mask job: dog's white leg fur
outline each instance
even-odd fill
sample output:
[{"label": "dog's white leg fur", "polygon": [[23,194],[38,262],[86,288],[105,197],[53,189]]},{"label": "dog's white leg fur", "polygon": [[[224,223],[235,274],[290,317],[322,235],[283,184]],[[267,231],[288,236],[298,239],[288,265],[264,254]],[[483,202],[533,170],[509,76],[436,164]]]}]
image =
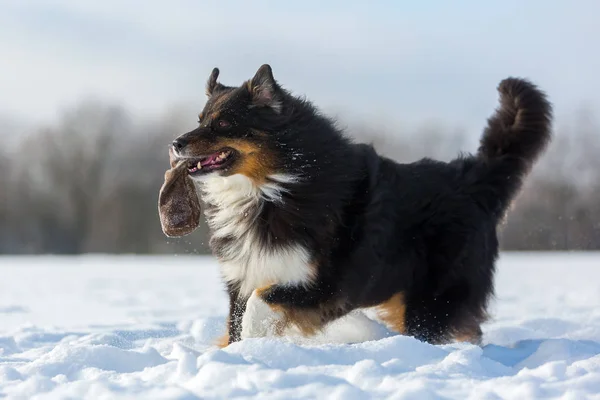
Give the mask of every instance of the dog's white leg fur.
[{"label": "dog's white leg fur", "polygon": [[246,310],[242,319],[241,339],[275,336],[275,329],[277,322],[282,319],[282,315],[273,310],[269,305],[260,298],[255,290],[247,301]]},{"label": "dog's white leg fur", "polygon": [[339,343],[359,343],[369,341],[378,340],[393,334],[381,323],[369,317],[361,310],[355,310],[345,316],[331,322],[320,332],[313,337],[300,339],[302,343],[322,344]]},{"label": "dog's white leg fur", "polygon": [[[330,323],[320,332],[307,338],[294,326],[286,327],[281,334],[288,340],[301,344],[353,343],[376,340],[386,337],[392,334],[383,324],[369,317],[361,310],[355,310],[347,315]],[[247,302],[246,311],[243,316],[241,339],[267,337],[276,337],[276,326],[283,316],[274,310],[254,292]]]}]

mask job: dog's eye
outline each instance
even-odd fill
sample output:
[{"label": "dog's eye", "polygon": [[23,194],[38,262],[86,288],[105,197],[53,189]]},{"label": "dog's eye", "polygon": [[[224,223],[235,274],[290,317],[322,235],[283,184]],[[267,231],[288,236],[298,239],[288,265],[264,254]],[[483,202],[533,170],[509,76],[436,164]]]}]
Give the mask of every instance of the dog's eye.
[{"label": "dog's eye", "polygon": [[224,120],[219,120],[218,122],[218,126],[221,128],[229,128],[231,125],[228,121]]}]

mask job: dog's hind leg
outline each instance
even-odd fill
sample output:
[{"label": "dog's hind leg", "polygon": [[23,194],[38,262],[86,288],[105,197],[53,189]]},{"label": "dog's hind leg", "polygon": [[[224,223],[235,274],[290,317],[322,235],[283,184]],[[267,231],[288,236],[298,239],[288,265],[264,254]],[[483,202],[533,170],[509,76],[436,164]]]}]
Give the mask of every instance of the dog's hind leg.
[{"label": "dog's hind leg", "polygon": [[454,339],[459,342],[467,342],[479,346],[482,344],[482,338],[483,334],[481,328],[479,324],[475,322],[471,326],[467,326],[458,331],[454,335]]}]

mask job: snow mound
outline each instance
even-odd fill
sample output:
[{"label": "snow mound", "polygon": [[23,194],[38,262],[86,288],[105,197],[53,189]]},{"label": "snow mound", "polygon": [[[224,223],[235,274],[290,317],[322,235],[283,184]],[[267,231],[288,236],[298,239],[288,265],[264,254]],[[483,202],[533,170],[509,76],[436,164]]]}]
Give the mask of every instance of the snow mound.
[{"label": "snow mound", "polygon": [[[351,344],[295,341],[269,338],[249,339],[218,350],[213,343],[224,330],[227,305],[216,267],[211,259],[178,257],[170,258],[101,257],[0,259],[0,267],[7,278],[0,285],[0,397],[26,399],[220,399],[224,398],[315,399],[532,399],[536,398],[600,399],[600,275],[598,255],[551,255],[504,255],[499,266],[497,297],[493,310],[494,320],[484,326],[484,345],[454,344],[434,347],[411,338],[379,332],[384,338]],[[330,342],[338,342],[348,337],[346,331],[328,332]]]}]

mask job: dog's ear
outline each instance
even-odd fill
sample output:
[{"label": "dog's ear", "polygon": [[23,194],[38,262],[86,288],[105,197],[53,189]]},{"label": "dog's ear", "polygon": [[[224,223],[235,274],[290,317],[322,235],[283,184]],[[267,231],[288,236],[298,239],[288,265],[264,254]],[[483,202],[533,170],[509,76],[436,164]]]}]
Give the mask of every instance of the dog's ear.
[{"label": "dog's ear", "polygon": [[220,72],[218,68],[215,67],[212,71],[206,84],[206,96],[211,97],[214,91],[222,86],[221,84],[217,82],[218,77]]},{"label": "dog's ear", "polygon": [[268,64],[263,64],[258,70],[253,78],[248,83],[248,88],[252,97],[252,107],[269,107],[277,112],[281,112],[282,101],[280,89],[273,76],[272,69]]},{"label": "dog's ear", "polygon": [[199,201],[194,184],[188,174],[187,167],[187,162],[175,159],[170,150],[170,158],[171,168],[165,174],[165,180],[160,190],[159,195],[158,209],[162,229],[165,235],[171,237],[180,237],[191,233],[199,226],[201,210]]}]

